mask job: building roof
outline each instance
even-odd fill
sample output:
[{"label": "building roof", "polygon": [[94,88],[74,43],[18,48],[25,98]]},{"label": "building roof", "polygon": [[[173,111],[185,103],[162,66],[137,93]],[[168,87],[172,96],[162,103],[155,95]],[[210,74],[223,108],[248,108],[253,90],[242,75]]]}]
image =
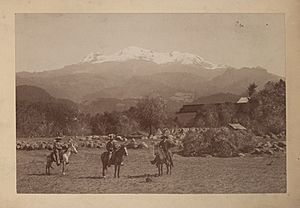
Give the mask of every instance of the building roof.
[{"label": "building roof", "polygon": [[236,102],[239,103],[248,103],[249,101],[249,97],[242,97]]},{"label": "building roof", "polygon": [[180,109],[178,113],[193,113],[197,112],[203,108],[201,107],[205,104],[193,104],[189,105],[183,105],[181,109]]},{"label": "building roof", "polygon": [[203,110],[203,106],[218,105],[226,105],[239,104],[248,103],[250,99],[249,97],[242,97],[236,102],[227,102],[211,103],[207,103],[193,104],[183,105],[179,111],[179,112],[176,113],[196,113]]},{"label": "building roof", "polygon": [[225,102],[223,103],[215,103],[199,104],[195,104],[183,105],[179,111],[179,112],[176,113],[196,113],[200,111],[203,111],[203,107],[206,106],[214,106],[227,104],[226,105],[230,104],[229,105],[233,104],[235,103]]},{"label": "building roof", "polygon": [[232,128],[236,130],[246,130],[246,128],[240,124],[238,123],[233,123],[235,124],[229,123],[228,125]]}]

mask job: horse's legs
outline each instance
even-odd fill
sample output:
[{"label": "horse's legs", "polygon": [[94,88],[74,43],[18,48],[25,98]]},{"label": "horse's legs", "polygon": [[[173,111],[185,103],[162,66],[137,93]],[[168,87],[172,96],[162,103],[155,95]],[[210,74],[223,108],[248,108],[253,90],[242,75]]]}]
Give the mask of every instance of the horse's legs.
[{"label": "horse's legs", "polygon": [[167,172],[166,173],[168,176],[169,172],[169,165],[166,163]]},{"label": "horse's legs", "polygon": [[65,166],[66,164],[64,160],[62,163],[62,174],[65,175]]},{"label": "horse's legs", "polygon": [[116,174],[119,179],[119,166],[117,164],[116,169]]},{"label": "horse's legs", "polygon": [[101,154],[102,168],[102,175],[104,179],[106,176],[106,172],[108,164],[108,156],[107,158],[105,154],[103,154],[102,156]]},{"label": "horse's legs", "polygon": [[157,164],[158,171],[159,177],[161,174],[160,164]]},{"label": "horse's legs", "polygon": [[102,171],[102,175],[105,179],[105,166],[103,164]]},{"label": "horse's legs", "polygon": [[50,175],[50,170],[51,164],[47,162],[46,167],[46,174],[49,175]]},{"label": "horse's legs", "polygon": [[117,165],[115,163],[114,168],[114,178],[116,178],[117,172]]},{"label": "horse's legs", "polygon": [[118,170],[117,174],[119,179],[120,177],[120,166],[122,165],[118,165],[117,167],[118,169],[117,172]]},{"label": "horse's legs", "polygon": [[48,158],[47,156],[46,163],[46,174],[48,174]]},{"label": "horse's legs", "polygon": [[52,161],[50,161],[48,168],[48,173],[50,176],[50,169],[53,168],[52,165]]},{"label": "horse's legs", "polygon": [[47,159],[46,164],[46,174],[50,175],[50,168],[52,168],[52,158],[49,156],[47,156],[47,157],[46,161]]},{"label": "horse's legs", "polygon": [[162,164],[161,162],[160,167],[161,177],[163,174],[163,162]]}]

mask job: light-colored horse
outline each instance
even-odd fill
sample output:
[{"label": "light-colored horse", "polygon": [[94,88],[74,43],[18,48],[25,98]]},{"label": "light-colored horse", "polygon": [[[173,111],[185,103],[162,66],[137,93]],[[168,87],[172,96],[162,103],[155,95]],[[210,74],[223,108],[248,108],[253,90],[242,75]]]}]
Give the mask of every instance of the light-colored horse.
[{"label": "light-colored horse", "polygon": [[[60,154],[60,158],[59,158],[61,162],[62,166],[62,173],[63,175],[67,174],[65,172],[66,165],[69,164],[69,158],[72,153],[73,153],[77,154],[78,152],[76,148],[73,143],[70,143],[67,149],[66,150],[61,152]],[[47,156],[46,169],[46,174],[50,175],[50,168],[54,168],[52,167],[52,163],[54,162],[53,152],[52,152]]]}]

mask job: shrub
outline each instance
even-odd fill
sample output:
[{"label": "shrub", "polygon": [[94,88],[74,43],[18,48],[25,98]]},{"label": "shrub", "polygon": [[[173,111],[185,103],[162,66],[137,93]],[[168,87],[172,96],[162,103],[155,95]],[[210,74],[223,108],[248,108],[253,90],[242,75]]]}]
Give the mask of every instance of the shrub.
[{"label": "shrub", "polygon": [[254,148],[257,142],[255,136],[251,131],[243,130],[232,130],[226,127],[222,127],[220,128],[211,128],[205,131],[189,132],[186,136],[183,141],[183,152],[182,152],[184,156],[189,156],[193,155],[197,156],[206,155],[208,154],[220,157],[229,157],[234,156],[241,152],[246,153],[251,152]]}]

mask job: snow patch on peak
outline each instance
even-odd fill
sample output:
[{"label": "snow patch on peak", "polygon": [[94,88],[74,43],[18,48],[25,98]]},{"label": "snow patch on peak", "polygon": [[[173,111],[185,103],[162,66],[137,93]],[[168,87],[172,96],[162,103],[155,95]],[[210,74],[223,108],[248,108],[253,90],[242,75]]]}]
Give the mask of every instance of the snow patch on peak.
[{"label": "snow patch on peak", "polygon": [[93,62],[97,61],[98,56],[102,56],[101,55],[100,53],[91,53],[87,55],[81,62]]},{"label": "snow patch on peak", "polygon": [[157,64],[180,63],[186,65],[197,65],[206,68],[212,69],[216,68],[220,68],[220,66],[206,61],[201,57],[193,54],[187,53],[182,53],[177,51],[167,52],[156,52],[151,50],[138,47],[134,46],[130,46],[110,55],[105,55],[101,53],[97,52],[98,53],[92,53],[85,57],[80,63],[91,63],[91,64],[107,62],[121,62],[129,60],[143,60],[153,62]]}]

